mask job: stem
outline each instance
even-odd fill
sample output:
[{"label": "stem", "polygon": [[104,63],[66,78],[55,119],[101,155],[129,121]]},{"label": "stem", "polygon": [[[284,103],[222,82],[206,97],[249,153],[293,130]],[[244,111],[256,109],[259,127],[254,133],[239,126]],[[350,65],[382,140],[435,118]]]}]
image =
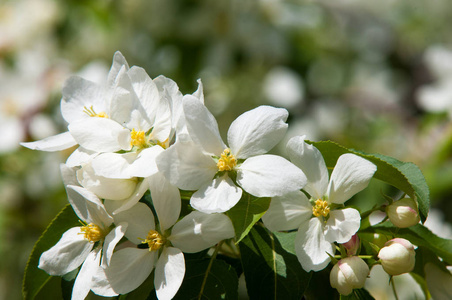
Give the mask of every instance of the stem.
[{"label": "stem", "polygon": [[207,278],[210,272],[213,262],[215,259],[221,246],[223,243],[223,241],[221,241],[217,246],[215,249],[214,253],[213,253],[208,266],[206,270],[205,276],[204,276],[203,280],[198,297],[198,300],[201,300],[202,298],[203,293],[207,280]]},{"label": "stem", "polygon": [[390,281],[391,283],[393,292],[396,300],[399,300],[395,287],[395,283],[392,275]]},{"label": "stem", "polygon": [[[373,256],[371,255],[356,255],[360,258],[365,259],[373,259]],[[335,255],[334,258],[338,259],[342,259],[343,257],[340,255]]]}]

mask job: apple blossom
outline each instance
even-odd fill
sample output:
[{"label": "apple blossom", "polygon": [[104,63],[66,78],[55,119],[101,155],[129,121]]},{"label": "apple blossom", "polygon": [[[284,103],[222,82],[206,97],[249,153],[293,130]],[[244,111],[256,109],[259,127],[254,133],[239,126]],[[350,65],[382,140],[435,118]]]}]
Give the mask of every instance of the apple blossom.
[{"label": "apple blossom", "polygon": [[376,165],[354,154],[345,154],[340,156],[328,182],[328,171],[323,158],[319,150],[304,141],[304,136],[298,136],[289,140],[287,147],[291,161],[300,168],[307,175],[307,183],[304,189],[311,197],[310,201],[301,191],[288,193],[282,197],[274,197],[271,202],[270,207],[262,219],[265,225],[272,231],[278,231],[298,229],[295,241],[295,248],[297,256],[303,268],[307,271],[313,270],[318,271],[326,267],[330,260],[329,256],[334,254],[334,242],[341,243],[348,242],[359,229],[361,217],[359,212],[354,208],[335,209],[342,206],[344,202],[366,187],[376,170]]},{"label": "apple blossom", "polygon": [[[145,203],[138,203],[128,210],[116,214],[114,219],[129,223],[128,229],[125,235],[130,241],[138,245],[143,244],[148,246],[144,249],[127,247],[118,251],[113,255],[110,266],[105,269],[104,275],[98,277],[99,284],[108,283],[109,287],[118,294],[128,293],[142,284],[155,268],[154,283],[158,299],[171,299],[177,292],[183,280],[185,271],[185,264],[183,252],[192,253],[198,252],[208,248],[223,240],[235,236],[232,224],[228,217],[222,214],[204,214],[200,212],[192,212],[177,222],[181,206],[179,192],[177,188],[171,186],[162,175],[155,175],[161,177],[152,182],[151,189],[152,199],[159,223],[155,225],[153,213]],[[109,206],[115,203],[110,201]]]},{"label": "apple blossom", "polygon": [[82,265],[75,281],[72,293],[72,299],[84,299],[91,289],[96,293],[106,296],[111,296],[115,294],[109,287],[105,286],[100,287],[94,283],[93,278],[97,273],[101,271],[102,266],[106,267],[110,264],[114,248],[124,235],[128,223],[118,223],[112,230],[113,219],[106,211],[103,205],[95,195],[81,187],[68,185],[67,188],[68,198],[75,212],[80,219],[83,226],[78,227],[74,227],[65,232],[57,244],[41,254],[38,267],[51,275],[65,275]]},{"label": "apple blossom", "polygon": [[179,141],[172,146],[159,156],[157,163],[158,169],[169,179],[171,183],[184,190],[196,190],[190,200],[191,206],[200,211],[207,213],[225,212],[234,206],[240,199],[242,195],[242,188],[248,193],[257,197],[264,197],[281,196],[285,193],[298,190],[304,186],[306,178],[302,171],[284,158],[274,155],[264,155],[280,141],[288,126],[285,122],[288,115],[287,110],[265,106],[261,106],[245,113],[238,117],[231,125],[228,132],[229,149],[220,137],[218,126],[214,117],[199,100],[192,96],[185,96],[183,100],[183,107],[186,124],[191,140]]}]

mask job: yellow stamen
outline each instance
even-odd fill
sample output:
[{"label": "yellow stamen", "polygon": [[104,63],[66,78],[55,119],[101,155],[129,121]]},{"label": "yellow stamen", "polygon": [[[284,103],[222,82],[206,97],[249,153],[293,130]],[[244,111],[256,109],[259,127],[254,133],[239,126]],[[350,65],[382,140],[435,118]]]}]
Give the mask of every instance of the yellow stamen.
[{"label": "yellow stamen", "polygon": [[88,116],[93,117],[107,118],[109,117],[105,112],[101,112],[97,114],[94,110],[92,105],[90,108],[87,108],[85,105],[84,108],[83,112],[87,114]]},{"label": "yellow stamen", "polygon": [[165,242],[164,238],[156,231],[154,230],[150,230],[146,238],[142,243],[144,244],[147,243],[149,247],[149,251],[152,251],[160,249],[164,244]]},{"label": "yellow stamen", "polygon": [[315,217],[323,216],[324,217],[328,216],[328,215],[330,211],[330,207],[328,206],[328,202],[320,199],[317,199],[315,202],[315,206],[313,206],[312,210]]},{"label": "yellow stamen", "polygon": [[219,171],[230,171],[237,165],[237,161],[234,155],[231,154],[229,148],[226,148],[221,155],[221,157],[218,161],[217,166]]},{"label": "yellow stamen", "polygon": [[85,239],[89,241],[90,242],[96,242],[104,238],[105,234],[101,228],[97,225],[91,223],[89,224],[81,227],[81,232],[78,234],[83,234]]},{"label": "yellow stamen", "polygon": [[146,138],[145,133],[144,131],[136,131],[134,128],[131,132],[131,144],[132,146],[136,146],[142,148],[143,148],[147,146],[147,142]]}]

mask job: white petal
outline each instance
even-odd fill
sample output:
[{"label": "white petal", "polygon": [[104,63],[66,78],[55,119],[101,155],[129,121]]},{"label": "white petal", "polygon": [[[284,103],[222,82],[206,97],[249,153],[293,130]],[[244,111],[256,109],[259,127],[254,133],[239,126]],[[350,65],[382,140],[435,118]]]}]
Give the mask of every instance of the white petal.
[{"label": "white petal", "polygon": [[93,223],[103,228],[107,228],[113,223],[113,219],[106,211],[104,206],[96,195],[82,187],[69,185],[66,189],[68,195],[68,199],[77,215],[84,221],[88,223]]},{"label": "white petal", "polygon": [[62,91],[63,96],[61,102],[61,112],[64,119],[69,123],[79,120],[88,119],[90,116],[83,110],[92,108],[97,113],[106,112],[106,107],[103,101],[103,90],[99,85],[95,83],[77,76],[71,76],[64,84]]},{"label": "white petal", "polygon": [[120,223],[105,237],[103,246],[102,261],[102,265],[104,268],[108,266],[109,266],[114,249],[118,243],[124,235],[126,231],[128,224],[124,222],[125,223]]},{"label": "white petal", "polygon": [[302,189],[306,183],[306,177],[301,170],[287,160],[279,156],[273,155],[260,155],[258,156],[248,158],[237,170],[237,182],[244,190],[253,195],[259,197],[268,197],[281,196],[287,193]]},{"label": "white petal", "polygon": [[149,178],[149,187],[153,204],[160,224],[160,228],[162,232],[171,227],[178,220],[181,209],[181,200],[180,193],[177,187],[172,185],[162,174],[158,173]]},{"label": "white petal", "polygon": [[[100,152],[113,152],[121,150],[128,150],[131,148],[130,141],[130,131],[113,120],[105,118],[92,117],[85,120],[78,121],[71,123],[68,127],[71,134],[79,145],[89,150]],[[127,146],[127,140],[129,140],[129,144]]]},{"label": "white petal", "polygon": [[95,294],[106,297],[111,297],[119,295],[117,294],[119,293],[115,292],[111,286],[105,273],[105,269],[101,267],[96,269],[97,272],[93,275],[91,285],[91,289]]},{"label": "white petal", "polygon": [[176,83],[172,80],[161,75],[153,80],[158,88],[160,95],[162,99],[166,99],[170,106],[171,110],[172,120],[171,118],[172,130],[172,134],[174,134],[174,128],[178,133],[184,130],[186,131],[185,123],[185,119],[183,116],[182,100],[183,96],[178,87]]},{"label": "white petal", "polygon": [[172,130],[172,121],[171,104],[169,99],[165,98],[160,98],[159,102],[155,112],[156,116],[153,125],[153,129],[151,135],[151,139],[159,141],[163,143],[169,138]]},{"label": "white petal", "polygon": [[151,124],[154,124],[156,118],[157,112],[158,107],[160,102],[160,97],[158,89],[156,85],[143,68],[133,66],[127,73],[130,78],[133,88],[144,109]]},{"label": "white petal", "polygon": [[330,203],[342,204],[354,195],[367,187],[377,168],[373,163],[354,154],[344,154],[340,156],[332,173],[327,194]]},{"label": "white petal", "polygon": [[204,104],[204,98],[203,89],[203,85],[201,79],[199,79],[197,80],[198,84],[198,87],[196,91],[192,94],[194,97],[198,98],[200,102]]},{"label": "white petal", "polygon": [[60,171],[62,175],[63,182],[65,186],[72,185],[79,185],[78,181],[76,177],[76,168],[68,166],[67,164],[60,164]]},{"label": "white petal", "polygon": [[149,231],[154,229],[155,227],[154,217],[150,208],[145,204],[140,202],[136,204],[136,205],[129,209],[116,214],[114,218],[116,224],[124,222],[128,224],[127,229],[125,236],[132,242],[136,244],[141,244],[142,240],[146,238]]},{"label": "white petal", "polygon": [[211,181],[217,171],[217,166],[213,159],[209,156],[202,153],[201,149],[191,142],[177,142],[158,156],[156,163],[159,169],[172,184],[183,190],[196,190],[207,183]]},{"label": "white petal", "polygon": [[134,152],[118,154],[120,153],[104,153],[100,154],[94,158],[91,162],[92,167],[97,175],[110,178],[126,179],[134,177],[130,174],[130,170],[131,166],[137,158],[138,154]]},{"label": "white petal", "polygon": [[211,155],[220,155],[226,147],[221,138],[219,131],[217,122],[213,115],[208,110],[199,100],[199,99],[191,95],[185,95],[183,101],[183,106],[186,123],[189,133],[194,142],[200,146],[207,153]]},{"label": "white petal", "polygon": [[179,249],[170,247],[164,249],[159,258],[155,268],[154,286],[155,286],[157,297],[160,300],[169,300],[173,298],[179,289],[182,283],[185,273],[185,262],[183,253]]},{"label": "white petal", "polygon": [[90,164],[85,164],[82,168],[77,171],[77,178],[79,183],[88,190],[95,194],[100,198],[105,199],[116,200],[120,200],[127,199],[135,191],[137,179],[124,179],[108,178],[101,176],[97,176],[94,171]]},{"label": "white petal", "polygon": [[114,86],[116,81],[117,81],[117,77],[121,69],[123,69],[127,71],[129,68],[129,66],[126,60],[120,51],[116,51],[114,55],[112,65],[108,75],[107,84],[107,85],[111,87]]},{"label": "white petal", "polygon": [[193,194],[190,200],[190,205],[197,210],[206,213],[211,213],[224,212],[235,206],[242,196],[242,189],[236,186],[231,179],[226,175],[212,180],[210,184],[200,187],[200,189]]},{"label": "white petal", "polygon": [[120,124],[130,129],[134,128],[146,131],[150,128],[150,122],[145,111],[133,89],[133,87],[130,78],[124,68],[118,73],[117,82],[111,99],[110,108],[110,118]]},{"label": "white petal", "polygon": [[361,221],[360,213],[356,209],[350,208],[335,210],[330,212],[328,221],[327,221],[325,229],[325,239],[330,242],[347,243],[351,238],[358,230],[360,226],[360,219]]},{"label": "white petal", "polygon": [[134,192],[128,199],[120,201],[113,201],[117,204],[113,210],[111,210],[112,214],[115,215],[120,212],[124,211],[134,206],[143,196],[149,188],[149,186],[148,179],[144,179],[144,180],[138,183]]},{"label": "white petal", "polygon": [[66,163],[68,167],[73,167],[82,165],[83,163],[87,163],[92,159],[98,154],[97,152],[85,149],[83,147],[79,147],[75,150],[74,150],[67,160]]},{"label": "white petal", "polygon": [[105,269],[105,273],[112,288],[117,294],[125,294],[131,292],[142,284],[152,272],[155,262],[157,253],[154,251],[151,252],[147,249],[129,248],[125,248],[114,253],[109,267]]},{"label": "white petal", "polygon": [[187,253],[195,253],[208,248],[216,244],[222,240],[234,237],[234,231],[231,220],[224,214],[206,214],[195,211],[186,216],[174,225],[171,236],[168,238],[174,246]]},{"label": "white petal", "polygon": [[327,191],[329,177],[327,168],[323,157],[319,150],[315,147],[304,142],[305,136],[297,136],[290,139],[287,145],[287,149],[290,160],[304,172],[307,178],[307,183],[304,188],[310,195],[316,199],[322,199]]},{"label": "white petal", "polygon": [[19,143],[23,146],[33,150],[48,151],[56,151],[65,150],[78,144],[69,132],[65,132],[52,136],[51,136],[35,142]]},{"label": "white petal", "polygon": [[38,267],[53,276],[60,276],[66,274],[80,266],[89,254],[93,246],[93,244],[83,238],[85,237],[81,233],[80,227],[73,227],[64,233],[59,241],[50,249],[42,253],[40,258]]},{"label": "white petal", "polygon": [[144,149],[140,151],[136,159],[131,165],[129,169],[129,175],[136,177],[144,177],[142,178],[148,177],[158,172],[157,166],[155,161],[157,156],[165,150],[161,147],[157,145],[152,147]]},{"label": "white petal", "polygon": [[280,108],[276,108],[269,106],[260,106],[244,113],[237,118],[231,125],[228,131],[228,142],[233,154],[238,158],[247,158],[251,156],[267,153],[270,150],[283,138],[289,125],[285,122],[288,116],[287,110]]},{"label": "white petal", "polygon": [[100,268],[100,264],[101,254],[100,248],[90,252],[83,264],[78,274],[73,287],[71,299],[74,300],[84,300],[88,294],[91,288],[93,275],[97,273],[96,269]]},{"label": "white petal", "polygon": [[331,260],[326,253],[334,254],[334,245],[325,240],[323,224],[318,218],[311,218],[309,221],[305,222],[299,227],[295,240],[295,249],[298,259],[304,270],[308,272],[312,270],[315,271],[319,271],[325,268]]},{"label": "white petal", "polygon": [[310,219],[312,215],[312,206],[303,192],[299,191],[295,191],[282,196],[272,198],[269,208],[262,218],[265,225],[270,231],[284,231],[296,229],[304,222]]}]

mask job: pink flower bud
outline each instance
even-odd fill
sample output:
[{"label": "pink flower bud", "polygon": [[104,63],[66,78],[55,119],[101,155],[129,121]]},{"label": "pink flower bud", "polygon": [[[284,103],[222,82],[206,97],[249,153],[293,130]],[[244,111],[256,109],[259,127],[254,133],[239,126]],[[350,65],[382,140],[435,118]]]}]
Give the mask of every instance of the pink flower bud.
[{"label": "pink flower bud", "polygon": [[349,295],[354,289],[358,289],[364,287],[366,279],[369,274],[369,268],[367,264],[360,258],[356,256],[352,256],[339,260],[338,262],[332,269],[330,276],[330,283],[332,287],[337,289],[340,294],[345,295]]},{"label": "pink flower bud", "polygon": [[399,275],[405,273],[411,272],[414,268],[415,264],[415,252],[414,247],[408,240],[401,238],[396,238],[387,242],[383,248],[379,252],[378,256],[382,265],[383,269],[390,275]]},{"label": "pink flower bud", "polygon": [[358,236],[355,233],[349,241],[343,244],[342,244],[346,250],[347,251],[347,255],[350,256],[356,255],[360,245],[360,241]]},{"label": "pink flower bud", "polygon": [[420,220],[420,218],[416,202],[410,198],[404,198],[394,202],[390,205],[386,207],[386,212],[388,217],[393,224],[397,227],[402,228],[406,228],[417,224]]}]

